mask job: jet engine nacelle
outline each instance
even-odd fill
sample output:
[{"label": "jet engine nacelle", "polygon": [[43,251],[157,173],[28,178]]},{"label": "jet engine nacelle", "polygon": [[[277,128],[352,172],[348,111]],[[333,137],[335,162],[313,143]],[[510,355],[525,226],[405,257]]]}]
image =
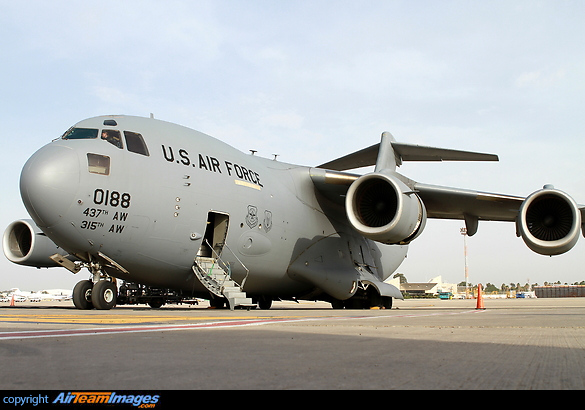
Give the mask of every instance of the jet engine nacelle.
[{"label": "jet engine nacelle", "polygon": [[408,244],[422,232],[426,223],[427,215],[425,207],[419,196],[395,176],[382,173],[371,173],[360,177],[349,188],[346,199],[346,213],[351,224],[359,233],[372,240],[386,244]]},{"label": "jet engine nacelle", "polygon": [[3,237],[3,248],[5,256],[12,262],[21,265],[37,267],[53,267],[60,266],[48,257],[58,252],[60,248],[40,230],[32,220],[24,219],[12,222],[5,231]]},{"label": "jet engine nacelle", "polygon": [[542,190],[536,191],[525,199],[520,207],[517,222],[517,234],[522,237],[527,246],[536,253],[549,256],[562,254],[570,250],[577,242],[581,225],[581,214],[577,204],[569,195],[546,185]]}]

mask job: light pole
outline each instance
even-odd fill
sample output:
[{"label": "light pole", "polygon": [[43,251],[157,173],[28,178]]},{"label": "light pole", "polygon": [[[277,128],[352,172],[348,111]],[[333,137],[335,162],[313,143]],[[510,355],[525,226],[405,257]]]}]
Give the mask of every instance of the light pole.
[{"label": "light pole", "polygon": [[467,235],[467,229],[465,228],[461,228],[460,231],[461,235],[463,235],[464,241],[464,251],[465,273],[465,298],[467,299],[469,298],[468,275],[468,268],[467,247],[466,239]]}]

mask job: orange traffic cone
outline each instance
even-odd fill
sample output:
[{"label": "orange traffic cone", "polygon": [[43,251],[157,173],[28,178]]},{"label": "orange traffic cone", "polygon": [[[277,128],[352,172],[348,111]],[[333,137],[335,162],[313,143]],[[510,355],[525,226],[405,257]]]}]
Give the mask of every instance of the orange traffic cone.
[{"label": "orange traffic cone", "polygon": [[15,305],[15,298],[13,293],[12,295],[10,305],[10,306],[14,307]]},{"label": "orange traffic cone", "polygon": [[478,284],[478,290],[477,288],[478,293],[477,298],[477,302],[476,309],[479,310],[485,309],[483,301],[482,290],[482,285],[480,284]]}]

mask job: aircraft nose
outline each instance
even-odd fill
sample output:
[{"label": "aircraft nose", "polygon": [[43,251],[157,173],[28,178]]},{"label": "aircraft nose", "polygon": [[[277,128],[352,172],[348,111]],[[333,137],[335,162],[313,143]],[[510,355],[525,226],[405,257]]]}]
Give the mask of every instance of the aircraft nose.
[{"label": "aircraft nose", "polygon": [[78,188],[80,167],[78,154],[73,149],[53,143],[45,146],[39,150],[26,162],[21,173],[20,184],[21,197],[28,212],[39,227],[50,227],[56,224],[61,220],[73,203]]}]

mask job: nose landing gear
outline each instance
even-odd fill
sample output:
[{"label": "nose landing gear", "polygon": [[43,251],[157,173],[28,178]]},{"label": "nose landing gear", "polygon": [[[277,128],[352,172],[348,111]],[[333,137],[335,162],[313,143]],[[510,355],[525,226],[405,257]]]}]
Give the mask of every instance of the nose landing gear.
[{"label": "nose landing gear", "polygon": [[89,268],[93,276],[93,280],[87,280],[81,281],[74,287],[73,294],[73,300],[74,304],[78,309],[85,310],[89,310],[94,308],[100,310],[109,310],[116,306],[118,291],[115,279],[103,273],[102,266],[98,263],[90,263]]},{"label": "nose landing gear", "polygon": [[100,310],[109,310],[116,306],[117,297],[118,291],[115,282],[105,279],[103,279],[94,284],[91,280],[80,281],[74,288],[73,293],[73,302],[77,309],[84,310],[89,310],[94,308]]}]

